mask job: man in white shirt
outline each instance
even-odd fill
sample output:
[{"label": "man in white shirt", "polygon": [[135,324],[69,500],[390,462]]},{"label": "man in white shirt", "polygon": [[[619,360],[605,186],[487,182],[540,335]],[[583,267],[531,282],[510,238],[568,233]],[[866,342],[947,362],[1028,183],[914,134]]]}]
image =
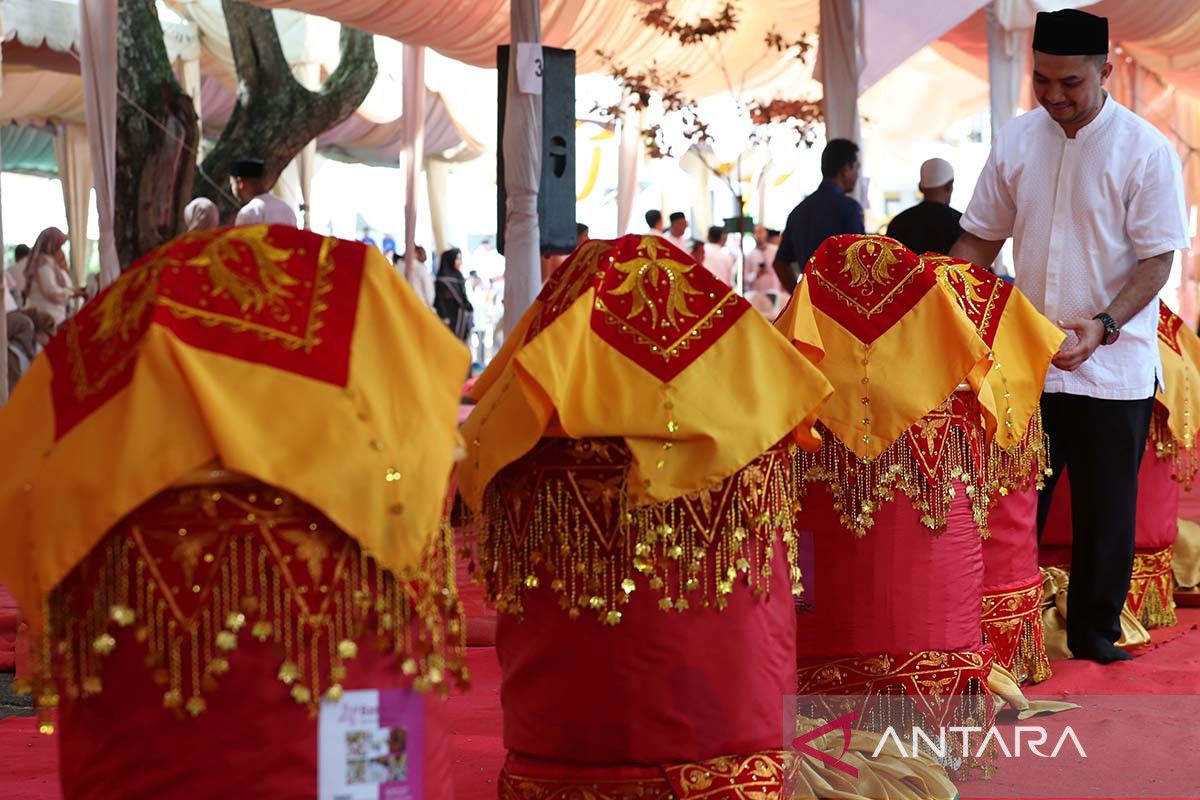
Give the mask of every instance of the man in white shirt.
[{"label": "man in white shirt", "polygon": [[686,216],[683,212],[674,212],[669,216],[670,224],[668,231],[663,237],[684,252],[688,252],[691,244],[692,238],[685,235],[687,231],[688,227]]},{"label": "man in white shirt", "polygon": [[703,266],[725,283],[732,287],[733,283],[735,262],[733,257],[726,251],[725,246],[727,235],[726,231],[720,226],[711,226],[708,231],[708,240],[704,247],[704,255]]},{"label": "man in white shirt", "polygon": [[265,163],[257,159],[247,159],[234,162],[230,169],[232,191],[243,204],[235,219],[235,225],[278,224],[297,227],[296,212],[282,200],[270,193],[271,186],[265,179]]},{"label": "man in white shirt", "polygon": [[1180,164],[1169,142],[1153,126],[1115,102],[1102,89],[1113,68],[1107,61],[1108,20],[1075,10],[1038,14],[1033,45],[1033,89],[1041,107],[1010,122],[1000,131],[961,224],[964,232],[950,254],[986,266],[993,262],[1005,238],[1014,238],[1016,283],[1035,305],[1069,334],[1047,375],[1042,405],[1054,476],[1040,498],[1039,526],[1045,522],[1056,476],[1069,467],[1074,525],[1072,569],[1068,600],[1068,645],[1075,656],[1105,663],[1130,658],[1114,644],[1120,636],[1119,616],[1128,590],[1133,559],[1138,470],[1147,437],[1156,383],[1161,381],[1156,334],[1156,297],[1168,278],[1175,251],[1189,247]]},{"label": "man in white shirt", "polygon": [[405,256],[398,255],[394,256],[394,261],[411,287],[417,295],[428,307],[433,308],[435,296],[434,280],[427,253],[424,247],[417,244],[414,248],[414,257],[410,266]]}]

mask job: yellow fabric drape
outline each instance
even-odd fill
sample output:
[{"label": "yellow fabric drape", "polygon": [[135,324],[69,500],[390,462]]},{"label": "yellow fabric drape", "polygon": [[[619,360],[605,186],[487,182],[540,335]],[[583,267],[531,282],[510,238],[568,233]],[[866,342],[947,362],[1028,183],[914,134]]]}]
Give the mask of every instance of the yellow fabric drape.
[{"label": "yellow fabric drape", "polygon": [[[928,413],[942,404],[965,380],[976,394],[983,392],[989,365],[988,349],[954,299],[936,286],[936,276],[896,241],[876,236],[837,236],[826,241],[811,260],[800,287],[775,326],[801,351],[812,356],[836,391],[820,412],[820,420],[857,458],[874,459]],[[815,299],[814,291],[826,293]],[[852,332],[847,324],[860,327]]]},{"label": "yellow fabric drape", "polygon": [[469,452],[456,477],[468,506],[479,509],[487,485],[499,470],[530,450],[541,436],[623,437],[634,455],[627,488],[634,505],[672,500],[728,477],[794,430],[801,445],[816,447],[815,413],[832,389],[816,369],[772,330],[745,302],[688,257],[657,237],[626,236],[612,242],[588,242],[560,267],[473,391],[479,403],[462,430]]},{"label": "yellow fabric drape", "polygon": [[1190,451],[1196,447],[1197,425],[1200,420],[1200,338],[1160,300],[1158,334],[1160,355],[1163,367],[1165,387],[1161,387],[1156,398],[1167,413],[1167,426],[1172,441],[1177,450]]},{"label": "yellow fabric drape", "polygon": [[[385,567],[397,571],[416,566],[438,528],[456,442],[457,402],[470,355],[421,303],[375,249],[291,229],[257,226],[190,234],[153,252],[74,318],[33,365],[0,415],[0,440],[6,444],[6,468],[0,472],[0,519],[6,521],[0,543],[0,579],[11,589],[36,630],[41,624],[42,600],[119,519],[189,471],[211,462],[292,493],[319,509]],[[281,345],[298,320],[308,320],[310,354]],[[315,364],[334,365],[329,376],[305,375]],[[98,374],[110,362],[129,370],[124,378],[119,368]]]},{"label": "yellow fabric drape", "polygon": [[936,271],[940,285],[956,299],[974,324],[979,335],[990,348],[991,367],[987,372],[979,399],[986,413],[995,421],[994,443],[1006,451],[1021,444],[1038,409],[1047,371],[1065,336],[1061,330],[1039,312],[1019,290],[969,262],[926,253],[922,259]]}]

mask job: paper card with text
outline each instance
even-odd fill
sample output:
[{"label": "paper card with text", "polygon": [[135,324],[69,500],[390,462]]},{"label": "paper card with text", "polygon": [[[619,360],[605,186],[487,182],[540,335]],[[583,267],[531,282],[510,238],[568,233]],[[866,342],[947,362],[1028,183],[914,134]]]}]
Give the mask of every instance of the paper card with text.
[{"label": "paper card with text", "polygon": [[339,701],[322,703],[319,720],[319,800],[419,800],[423,797],[422,770],[424,759],[424,698],[420,694],[403,689],[347,691]]}]

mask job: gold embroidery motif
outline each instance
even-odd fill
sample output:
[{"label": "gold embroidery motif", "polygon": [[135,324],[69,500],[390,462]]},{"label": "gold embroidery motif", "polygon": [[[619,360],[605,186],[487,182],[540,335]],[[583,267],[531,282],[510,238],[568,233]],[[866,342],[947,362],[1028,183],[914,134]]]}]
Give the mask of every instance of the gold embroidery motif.
[{"label": "gold embroidery motif", "polygon": [[680,263],[666,257],[660,257],[660,252],[667,249],[666,245],[655,236],[647,236],[642,239],[640,251],[647,253],[630,261],[615,264],[614,269],[626,276],[623,282],[611,291],[612,296],[632,295],[630,318],[635,318],[649,310],[651,329],[659,326],[660,312],[648,289],[647,284],[656,289],[662,279],[668,282],[668,291],[662,315],[662,323],[678,330],[681,324],[679,317],[696,317],[695,313],[688,308],[687,296],[702,294],[687,278],[687,274],[697,267],[695,263]]},{"label": "gold embroidery motif", "polygon": [[[891,245],[880,239],[861,239],[846,247],[842,269],[839,274],[849,274],[849,287],[854,288],[865,286],[864,294],[868,295],[873,293],[877,285],[886,285],[892,280],[891,268],[900,262]],[[866,259],[871,259],[870,265]]]},{"label": "gold embroidery motif", "polygon": [[713,309],[689,329],[682,331],[680,336],[673,343],[665,344],[624,323],[620,316],[607,306],[601,298],[596,299],[596,308],[607,316],[609,321],[618,326],[622,333],[634,337],[653,352],[658,354],[664,361],[669,361],[691,347],[692,342],[699,339],[703,331],[712,327],[718,317],[722,316],[727,308],[736,305],[740,299],[737,295],[730,291]]},{"label": "gold embroidery motif", "polygon": [[[882,312],[898,295],[902,293],[913,280],[924,271],[924,266],[917,262],[910,271],[900,278],[893,287],[889,290],[873,305],[865,305],[856,298],[846,293],[835,283],[827,278],[819,271],[812,273],[832,294],[857,313],[868,319]],[[872,289],[868,294],[874,293]]]}]

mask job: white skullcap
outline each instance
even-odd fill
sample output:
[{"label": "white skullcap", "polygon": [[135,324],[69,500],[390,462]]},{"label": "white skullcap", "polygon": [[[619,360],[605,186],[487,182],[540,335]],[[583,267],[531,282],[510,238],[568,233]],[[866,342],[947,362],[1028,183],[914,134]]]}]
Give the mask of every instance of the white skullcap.
[{"label": "white skullcap", "polygon": [[944,159],[938,158],[933,158],[924,162],[920,169],[920,180],[919,187],[924,188],[936,188],[944,186],[954,180],[954,171],[952,165]]}]

